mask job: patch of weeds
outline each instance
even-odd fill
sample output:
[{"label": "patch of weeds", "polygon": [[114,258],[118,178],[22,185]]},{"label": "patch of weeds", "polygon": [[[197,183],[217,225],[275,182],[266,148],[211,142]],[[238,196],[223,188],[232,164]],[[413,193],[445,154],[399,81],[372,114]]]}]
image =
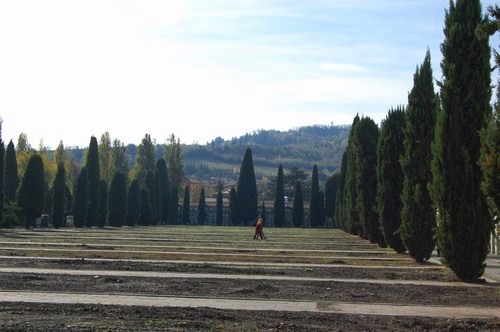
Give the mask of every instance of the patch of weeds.
[{"label": "patch of weeds", "polygon": [[158,328],[162,328],[167,326],[168,324],[168,320],[164,319],[146,319],[144,323],[146,327]]}]

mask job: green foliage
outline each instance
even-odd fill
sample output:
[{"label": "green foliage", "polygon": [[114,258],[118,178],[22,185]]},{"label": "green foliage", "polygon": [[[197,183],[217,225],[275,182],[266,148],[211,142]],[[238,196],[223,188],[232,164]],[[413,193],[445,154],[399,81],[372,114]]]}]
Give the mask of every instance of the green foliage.
[{"label": "green foliage", "polygon": [[200,194],[198,205],[198,215],[197,219],[198,221],[198,225],[203,225],[205,224],[206,216],[206,207],[205,192],[204,188],[202,188]]},{"label": "green foliage", "polygon": [[140,208],[141,208],[139,217],[138,224],[142,226],[146,226],[151,225],[152,219],[152,212],[151,201],[149,195],[150,195],[148,190],[144,188],[140,190],[141,203]]},{"label": "green foliage", "polygon": [[347,166],[347,151],[345,151],[342,158],[340,175],[339,178],[338,190],[337,191],[335,203],[335,222],[338,227],[346,231],[346,227],[343,217],[345,213],[344,209],[346,204],[345,202],[346,198],[345,193],[346,172]]},{"label": "green foliage", "polygon": [[276,190],[275,195],[273,217],[275,226],[280,227],[284,226],[285,217],[284,190],[284,178],[283,169],[282,165],[279,165],[278,172],[276,180]]},{"label": "green foliage", "polygon": [[377,148],[377,208],[380,218],[381,230],[384,237],[385,243],[399,253],[403,253],[406,249],[399,233],[401,222],[402,199],[401,197],[403,188],[404,176],[400,161],[404,151],[404,133],[403,129],[406,123],[404,107],[396,107],[398,108],[389,110],[387,117],[383,120]]},{"label": "green foliage", "polygon": [[324,227],[325,222],[326,218],[325,203],[325,195],[323,191],[320,191],[318,194],[318,223],[317,227]]},{"label": "green foliage", "polygon": [[145,136],[142,140],[140,145],[137,148],[136,160],[135,169],[135,175],[141,185],[143,184],[147,173],[154,170],[156,158],[155,153],[155,145],[151,138],[150,134],[145,134]]},{"label": "green foliage", "polygon": [[11,139],[7,147],[5,158],[5,195],[6,199],[12,202],[16,200],[16,194],[19,187],[20,181],[18,174],[18,168],[15,149]]},{"label": "green foliage", "polygon": [[258,209],[257,190],[255,174],[252,157],[252,150],[247,147],[245,154],[240,170],[240,175],[237,186],[238,204],[238,214],[244,226],[247,226],[253,223],[257,217]]},{"label": "green foliage", "polygon": [[233,186],[230,190],[230,215],[231,225],[236,226],[240,225],[240,219],[238,213],[238,204],[237,200],[238,198],[236,190]]},{"label": "green foliage", "polygon": [[86,165],[88,176],[88,210],[86,224],[87,227],[91,227],[97,225],[99,218],[99,204],[100,200],[99,195],[100,173],[99,164],[98,145],[96,137],[92,136],[90,141],[89,148],[86,161]]},{"label": "green foliage", "polygon": [[431,165],[432,154],[431,147],[434,134],[436,118],[436,109],[439,102],[434,92],[433,77],[430,52],[427,51],[422,67],[417,67],[414,77],[413,87],[408,97],[408,108],[406,114],[406,125],[404,131],[404,153],[401,159],[401,164],[404,176],[402,196],[401,223],[401,229],[400,233],[404,244],[410,255],[420,262],[429,258],[435,246],[435,242],[433,234],[436,225],[435,210],[432,205],[432,201],[428,187],[432,180]]},{"label": "green foliage", "polygon": [[5,215],[4,216],[5,194],[5,146],[3,141],[1,137],[2,127],[2,123],[0,119],[0,224],[3,224]]},{"label": "green foliage", "polygon": [[109,190],[109,222],[110,226],[115,227],[121,227],[125,224],[127,216],[127,180],[126,175],[120,172],[116,172],[113,176],[111,182]]},{"label": "green foliage", "polygon": [[378,128],[374,121],[367,117],[362,117],[355,129],[353,137],[354,145],[354,151],[356,155],[354,168],[356,195],[356,204],[355,209],[358,214],[360,223],[363,229],[363,235],[369,239],[371,243],[379,243],[381,246],[380,227],[378,214],[376,211],[376,201],[377,183],[376,172],[377,154]]},{"label": "green foliage", "polygon": [[320,222],[319,187],[318,170],[317,165],[313,165],[311,185],[310,208],[309,210],[310,218],[310,223],[311,227],[320,227],[321,221]]},{"label": "green foliage", "polygon": [[455,5],[452,1],[445,17],[445,39],[441,47],[443,54],[442,68],[441,97],[442,108],[438,110],[432,161],[432,197],[439,214],[437,240],[440,251],[446,265],[452,269],[459,278],[466,280],[476,279],[483,274],[485,265],[484,261],[488,252],[489,236],[493,226],[488,211],[485,197],[480,187],[482,176],[479,161],[481,144],[479,132],[484,128],[491,109],[489,104],[491,96],[490,61],[490,47],[487,39],[477,37],[476,32],[477,28],[486,21],[482,14],[480,0],[457,0]]},{"label": "green foliage", "polygon": [[156,191],[155,180],[154,171],[148,171],[146,175],[145,182],[145,187],[148,191],[148,197],[149,195],[151,209],[150,214],[151,212],[151,217],[150,224],[155,226],[158,222],[157,213],[158,212],[157,205],[157,196]]},{"label": "green foliage", "polygon": [[217,226],[221,226],[223,223],[223,201],[222,192],[220,191],[217,192],[216,201],[216,224]]},{"label": "green foliage", "polygon": [[31,154],[18,194],[18,206],[22,208],[25,216],[25,227],[28,228],[30,222],[41,215],[44,201],[45,190],[44,169],[43,161],[39,154]]},{"label": "green foliage", "polygon": [[175,225],[178,223],[178,210],[179,198],[177,186],[174,186],[171,193],[169,202],[170,204],[168,211],[169,216],[168,217],[168,224]]},{"label": "green foliage", "polygon": [[188,186],[186,185],[184,190],[184,194],[182,218],[182,222],[185,226],[186,225],[190,224],[190,191]]},{"label": "green foliage", "polygon": [[158,195],[159,203],[159,220],[162,224],[167,222],[169,204],[170,196],[168,177],[168,172],[166,162],[164,158],[159,158],[156,163],[156,172],[158,173],[159,181],[159,197]]},{"label": "green foliage", "polygon": [[337,202],[336,204],[337,193],[339,190],[339,186],[341,175],[340,173],[336,173],[329,177],[325,184],[325,211],[326,217],[330,218],[335,220],[336,212],[336,208]]},{"label": "green foliage", "polygon": [[127,212],[126,225],[132,227],[139,223],[139,221],[141,210],[141,204],[142,200],[140,187],[138,179],[134,179],[129,186],[128,191],[127,208]]},{"label": "green foliage", "polygon": [[165,159],[168,165],[168,171],[169,183],[172,187],[172,189],[175,185],[179,189],[184,178],[184,166],[181,146],[180,141],[177,137],[177,141],[173,133],[169,138],[167,143],[164,147],[165,151]]},{"label": "green foliage", "polygon": [[102,228],[106,225],[108,218],[108,188],[107,181],[101,178],[100,183],[100,194],[99,215],[99,220],[97,226],[101,228]]},{"label": "green foliage", "polygon": [[58,169],[54,181],[52,189],[53,191],[53,196],[52,211],[51,215],[53,224],[56,229],[62,227],[65,222],[65,205],[66,197],[65,192],[66,188],[65,181],[65,170],[64,165],[61,161],[58,165]]},{"label": "green foliage", "polygon": [[110,135],[107,131],[101,135],[100,141],[98,147],[98,156],[99,162],[100,178],[105,180],[109,184],[114,173],[112,173],[113,169],[112,164],[112,148],[111,144],[112,144]]},{"label": "green foliage", "polygon": [[88,194],[89,196],[88,187],[88,177],[87,168],[83,167],[81,170],[76,182],[74,192],[74,205],[73,209],[74,223],[75,227],[80,228],[84,226],[86,222],[87,217],[88,205]]},{"label": "green foliage", "polygon": [[118,139],[113,140],[113,145],[111,151],[111,161],[110,174],[113,174],[117,172],[121,172],[126,175],[128,175],[129,169],[128,160],[129,158],[126,152],[126,146]]},{"label": "green foliage", "polygon": [[295,188],[295,196],[293,202],[292,218],[292,222],[295,227],[300,227],[303,225],[304,217],[304,204],[303,199],[301,182],[297,181]]}]

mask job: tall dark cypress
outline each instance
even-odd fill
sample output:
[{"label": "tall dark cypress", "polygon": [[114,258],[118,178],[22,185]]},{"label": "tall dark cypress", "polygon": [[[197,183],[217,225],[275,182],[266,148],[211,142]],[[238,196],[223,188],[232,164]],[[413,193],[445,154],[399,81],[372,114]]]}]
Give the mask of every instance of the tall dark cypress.
[{"label": "tall dark cypress", "polygon": [[63,226],[65,221],[65,203],[66,197],[65,192],[66,188],[65,181],[65,170],[64,166],[61,161],[58,165],[57,172],[53,184],[53,190],[52,217],[53,227],[57,229]]},{"label": "tall dark cypress", "polygon": [[170,197],[170,194],[167,165],[164,158],[159,158],[156,163],[156,169],[158,173],[159,179],[159,203],[158,201],[160,215],[159,216],[160,223],[167,223],[169,201]]},{"label": "tall dark cypress", "polygon": [[300,181],[297,181],[295,189],[295,194],[293,202],[292,218],[292,222],[295,227],[300,227],[303,225],[304,217],[304,206],[302,190],[301,183]]},{"label": "tall dark cypress", "polygon": [[198,205],[198,215],[197,219],[198,221],[198,225],[203,225],[205,224],[206,216],[206,207],[205,192],[204,188],[202,188],[200,194]]},{"label": "tall dark cypress", "polygon": [[216,201],[216,224],[217,226],[221,226],[223,223],[223,199],[222,192],[220,191],[217,192]]},{"label": "tall dark cypress", "polygon": [[325,197],[325,213],[326,217],[331,219],[334,223],[335,227],[335,217],[336,199],[337,193],[339,189],[339,183],[341,175],[340,173],[335,173],[330,176],[325,183],[325,189],[324,193]]},{"label": "tall dark cypress", "polygon": [[381,246],[380,228],[378,214],[376,211],[376,200],[377,184],[376,169],[377,155],[378,127],[372,119],[368,117],[363,117],[356,126],[353,138],[354,142],[354,150],[356,154],[355,172],[356,194],[356,210],[358,214],[360,224],[363,229],[363,235],[373,243],[377,243]]},{"label": "tall dark cypress", "polygon": [[178,224],[178,211],[179,197],[178,190],[176,185],[174,185],[170,197],[170,201],[169,199],[170,205],[168,211],[169,215],[168,220],[168,224],[174,225]]},{"label": "tall dark cypress", "polygon": [[113,174],[109,190],[109,215],[108,217],[110,226],[115,227],[121,227],[125,224],[127,216],[127,180],[125,174],[118,171]]},{"label": "tall dark cypress", "polygon": [[80,172],[77,179],[74,190],[73,214],[74,220],[74,226],[78,228],[84,227],[87,219],[88,205],[88,194],[89,196],[88,187],[88,175],[87,168],[83,167]]},{"label": "tall dark cypress", "polygon": [[325,222],[326,218],[325,203],[325,196],[323,191],[319,191],[318,196],[318,222],[317,227],[324,227]]},{"label": "tall dark cypress", "polygon": [[399,233],[401,222],[402,199],[401,199],[404,177],[400,161],[404,150],[404,136],[403,129],[406,123],[404,107],[399,107],[390,110],[382,123],[377,150],[377,208],[380,218],[381,230],[386,244],[400,254],[406,250]]},{"label": "tall dark cypress", "polygon": [[127,206],[127,212],[126,225],[132,227],[139,224],[139,220],[141,212],[141,204],[142,200],[141,197],[141,193],[139,181],[136,177],[130,184],[128,189]]},{"label": "tall dark cypress", "polygon": [[190,193],[189,186],[186,185],[184,191],[183,209],[182,212],[182,222],[185,226],[186,225],[190,224]]},{"label": "tall dark cypress", "polygon": [[362,228],[360,225],[358,211],[356,207],[357,201],[356,178],[356,168],[358,153],[357,155],[354,139],[354,134],[360,119],[358,115],[356,115],[351,126],[348,141],[348,145],[346,149],[346,171],[343,195],[343,205],[340,217],[341,217],[341,222],[345,231],[355,234],[362,235]]},{"label": "tall dark cypress", "polygon": [[16,152],[12,140],[10,140],[6,150],[5,161],[5,198],[11,202],[14,202],[16,198],[16,194],[19,187],[20,181],[18,173],[18,168],[17,163]]},{"label": "tall dark cypress", "polygon": [[240,219],[238,214],[238,210],[237,195],[236,190],[233,186],[230,190],[230,215],[231,225],[236,226],[240,225]]},{"label": "tall dark cypress", "polygon": [[29,159],[25,173],[19,190],[18,199],[18,206],[22,208],[25,219],[25,227],[29,229],[30,223],[41,215],[44,201],[45,191],[44,169],[43,160],[39,154],[33,154]]},{"label": "tall dark cypress", "polygon": [[98,222],[99,218],[99,206],[100,200],[99,195],[100,191],[99,187],[100,181],[100,173],[98,151],[98,143],[96,137],[92,136],[90,142],[86,161],[86,165],[88,176],[88,211],[87,215],[86,226],[89,227],[96,226]]},{"label": "tall dark cypress", "polygon": [[240,170],[239,180],[237,186],[238,204],[239,216],[244,226],[248,226],[249,224],[253,224],[257,217],[258,211],[258,202],[256,181],[251,148],[247,148],[244,157]]},{"label": "tall dark cypress", "polygon": [[336,194],[335,207],[335,216],[334,214],[335,223],[341,230],[348,231],[346,225],[344,219],[342,218],[344,214],[345,200],[345,183],[346,179],[347,157],[347,152],[345,151],[342,158],[341,163],[341,169],[339,179],[338,189]]},{"label": "tall dark cypress", "polygon": [[108,186],[106,180],[102,179],[100,182],[100,194],[99,215],[99,220],[97,225],[99,228],[103,228],[106,224],[108,219]]},{"label": "tall dark cypress", "polygon": [[280,227],[284,226],[285,215],[284,190],[284,177],[283,168],[281,164],[280,164],[278,169],[278,173],[277,177],[275,197],[273,214],[274,224],[276,227]]},{"label": "tall dark cypress", "polygon": [[149,171],[146,173],[145,184],[145,188],[149,191],[148,195],[150,200],[151,212],[150,210],[151,216],[150,226],[151,225],[156,225],[158,221],[157,216],[157,205],[155,181],[154,171]]},{"label": "tall dark cypress", "polygon": [[312,171],[311,186],[310,209],[310,223],[311,227],[320,227],[320,218],[319,195],[319,186],[318,169],[316,164],[315,164]]},{"label": "tall dark cypress", "polygon": [[151,225],[152,219],[152,212],[151,201],[149,196],[150,194],[148,190],[144,188],[140,190],[141,206],[140,204],[141,210],[138,223],[138,224],[142,226],[146,226]]},{"label": "tall dark cypress", "polygon": [[479,26],[485,22],[479,0],[459,0],[451,3],[445,19],[445,39],[441,46],[443,57],[441,65],[443,76],[441,87],[441,100],[442,108],[438,110],[432,161],[432,197],[439,214],[437,240],[440,251],[446,265],[452,269],[459,278],[466,280],[476,279],[484,273],[485,259],[488,252],[489,238],[493,225],[488,210],[485,197],[480,188],[482,174],[478,163],[480,155],[480,132],[485,126],[487,118],[491,112],[490,46],[487,39],[479,37],[476,33]]},{"label": "tall dark cypress", "polygon": [[5,218],[4,214],[5,194],[5,145],[3,141],[1,136],[2,128],[2,123],[0,119],[0,225],[3,225],[4,223]]},{"label": "tall dark cypress", "polygon": [[401,160],[402,169],[404,174],[404,179],[402,195],[401,226],[401,236],[404,244],[408,250],[410,255],[420,262],[429,258],[435,246],[435,240],[433,234],[436,223],[436,215],[429,190],[429,186],[432,180],[431,164],[432,156],[431,146],[434,134],[438,101],[434,91],[433,75],[430,52],[427,51],[423,64],[417,68],[414,77],[413,87],[408,97],[408,108],[406,114],[406,125],[404,129],[404,154]]}]

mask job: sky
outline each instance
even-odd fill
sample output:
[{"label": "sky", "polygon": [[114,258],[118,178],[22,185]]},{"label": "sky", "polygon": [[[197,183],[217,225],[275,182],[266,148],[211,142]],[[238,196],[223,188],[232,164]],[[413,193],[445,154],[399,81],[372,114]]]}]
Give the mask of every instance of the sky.
[{"label": "sky", "polygon": [[[104,132],[126,144],[139,144],[147,133],[158,143],[164,143],[172,133],[184,144],[204,144],[217,137],[229,139],[262,129],[287,130],[310,125],[350,124],[357,113],[371,117],[377,124],[382,121],[391,107],[407,103],[407,95],[412,86],[416,66],[421,64],[428,47],[431,53],[435,80],[441,79],[440,65],[445,11],[450,0],[147,0],[0,0],[0,112],[3,142],[16,142],[20,134],[25,133],[31,146],[54,148],[62,141],[65,146],[88,147],[91,136],[101,137]],[[496,1],[482,1],[484,8]]]}]

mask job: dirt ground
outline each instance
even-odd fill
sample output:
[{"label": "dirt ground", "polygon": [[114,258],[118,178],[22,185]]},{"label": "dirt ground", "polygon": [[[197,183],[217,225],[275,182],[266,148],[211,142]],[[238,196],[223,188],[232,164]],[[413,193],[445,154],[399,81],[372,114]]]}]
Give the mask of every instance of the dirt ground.
[{"label": "dirt ground", "polygon": [[[423,318],[313,313],[259,312],[202,308],[169,308],[95,305],[71,305],[9,303],[0,305],[0,330],[7,331],[330,331],[500,331],[500,320]],[[89,289],[93,293],[215,297],[224,298],[247,298],[334,301],[357,303],[376,303],[478,306],[500,307],[500,290],[496,287],[450,287],[399,285],[386,285],[359,283],[257,280],[178,279],[123,277],[91,276],[47,275],[23,273],[0,273],[0,290],[23,290],[61,292],[84,292]],[[413,269],[406,270],[384,269],[320,268],[315,269],[293,268],[263,269],[259,267],[237,266],[220,266],[209,264],[176,264],[170,263],[148,264],[137,262],[96,262],[81,260],[77,261],[4,259],[0,262],[0,266],[68,269],[162,271],[247,274],[321,277],[432,280],[455,280],[446,270],[433,270]]]}]

